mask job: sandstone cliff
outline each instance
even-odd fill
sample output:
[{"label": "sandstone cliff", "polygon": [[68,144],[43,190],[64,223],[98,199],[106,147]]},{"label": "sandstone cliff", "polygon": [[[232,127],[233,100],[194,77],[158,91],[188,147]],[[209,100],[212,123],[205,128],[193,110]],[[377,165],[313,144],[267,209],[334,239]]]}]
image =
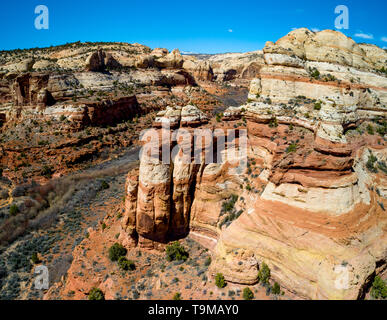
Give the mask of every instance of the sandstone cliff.
[{"label": "sandstone cliff", "polygon": [[[177,161],[170,165],[163,164],[158,159],[151,163],[141,159],[138,191],[132,186],[128,187],[127,209],[124,227],[138,233],[140,245],[150,245],[184,235],[188,230],[215,252],[211,273],[222,272],[229,281],[248,284],[258,281],[258,270],[263,262],[268,264],[276,281],[300,297],[315,299],[355,299],[363,296],[369,282],[375,275],[386,268],[387,248],[386,185],[386,147],[387,79],[380,71],[381,61],[386,61],[385,51],[358,44],[338,32],[327,30],[316,33],[300,28],[274,43],[268,42],[263,51],[264,63],[256,74],[257,78],[251,81],[248,103],[238,108],[230,108],[224,112],[223,121],[212,123],[215,127],[225,129],[246,129],[248,136],[248,166],[243,174],[234,174],[235,164],[229,161],[207,164],[203,163],[183,166]],[[170,108],[161,113],[155,125],[168,122],[172,127],[180,127],[184,110]],[[126,239],[125,232],[121,232],[121,239]]]}]

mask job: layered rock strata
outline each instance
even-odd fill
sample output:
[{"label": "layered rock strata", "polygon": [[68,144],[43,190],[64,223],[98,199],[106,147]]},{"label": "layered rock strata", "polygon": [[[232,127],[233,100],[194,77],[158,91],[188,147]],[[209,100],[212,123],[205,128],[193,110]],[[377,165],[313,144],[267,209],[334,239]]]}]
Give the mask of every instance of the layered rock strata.
[{"label": "layered rock strata", "polygon": [[[213,272],[223,272],[227,280],[249,284],[257,281],[257,270],[264,261],[272,269],[272,276],[284,286],[304,298],[321,299],[355,299],[361,297],[371,278],[386,267],[387,249],[387,221],[385,212],[386,196],[379,190],[386,190],[386,170],[374,170],[372,162],[381,164],[383,168],[387,157],[386,139],[383,127],[379,127],[382,136],[352,136],[348,130],[370,121],[385,123],[387,112],[387,78],[378,72],[379,64],[369,52],[338,32],[326,31],[315,33],[302,29],[291,33],[274,44],[269,42],[264,49],[265,66],[261,70],[260,78],[252,81],[248,103],[240,108],[233,108],[224,113],[229,120],[246,117],[252,161],[264,163],[259,179],[267,182],[260,196],[247,194],[245,198],[248,211],[244,213],[222,233],[215,251],[216,258],[212,266]],[[379,50],[384,60],[387,54]]]},{"label": "layered rock strata", "polygon": [[[359,44],[339,33],[329,30],[316,33],[300,28],[275,43],[268,42],[263,51],[265,64],[260,68],[257,78],[251,81],[248,104],[226,110],[222,120],[215,125],[219,128],[246,129],[248,134],[248,166],[243,174],[235,174],[235,168],[230,161],[207,163],[201,162],[193,166],[182,166],[177,160],[171,165],[161,164],[158,158],[152,163],[141,160],[137,202],[130,190],[130,209],[126,216],[134,216],[133,206],[136,201],[136,226],[132,223],[130,230],[136,229],[138,235],[154,242],[168,240],[182,234],[178,229],[188,230],[215,251],[210,270],[214,274],[221,271],[228,281],[249,284],[258,281],[258,271],[263,262],[269,265],[273,279],[302,298],[317,299],[354,299],[362,297],[369,283],[374,276],[386,268],[387,246],[386,185],[386,167],[387,153],[385,132],[387,109],[387,79],[380,71],[380,59],[386,59],[385,51]],[[175,128],[182,126],[184,109],[169,108],[162,112],[154,124],[159,128],[166,123]]]}]

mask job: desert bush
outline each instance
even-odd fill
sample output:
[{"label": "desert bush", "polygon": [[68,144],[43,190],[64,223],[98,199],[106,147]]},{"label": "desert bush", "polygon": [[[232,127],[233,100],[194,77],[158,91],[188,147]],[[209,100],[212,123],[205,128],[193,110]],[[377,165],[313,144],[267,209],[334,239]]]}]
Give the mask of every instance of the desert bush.
[{"label": "desert bush", "polygon": [[229,200],[222,203],[222,211],[225,212],[231,212],[234,208],[234,206],[237,200],[238,200],[238,196],[234,194],[233,194]]},{"label": "desert bush", "polygon": [[309,68],[309,72],[311,77],[315,79],[319,79],[320,77],[320,72],[315,68]]},{"label": "desert bush", "polygon": [[268,266],[263,262],[258,274],[258,277],[262,284],[268,284],[270,277],[270,270]]},{"label": "desert bush", "polygon": [[286,152],[287,153],[295,152],[297,149],[297,144],[293,143],[291,144],[287,147]]},{"label": "desert bush", "polygon": [[367,125],[366,129],[368,134],[373,135],[374,134],[374,130],[373,126],[369,124],[370,125]]},{"label": "desert bush", "polygon": [[177,241],[174,242],[166,247],[166,253],[167,259],[168,261],[172,261],[176,260],[178,261],[183,260],[183,261],[187,260],[188,256],[188,253],[182,245]]},{"label": "desert bush", "polygon": [[384,172],[386,175],[387,173],[387,166],[385,162],[383,161],[379,161],[378,164],[378,168]]},{"label": "desert bush", "polygon": [[210,265],[212,260],[211,257],[207,257],[207,258],[204,263],[205,266],[209,266]]},{"label": "desert bush", "polygon": [[280,285],[276,282],[275,282],[272,288],[272,293],[277,295],[280,294]]},{"label": "desert bush", "polygon": [[278,122],[277,118],[273,117],[274,118],[270,119],[269,124],[268,124],[270,128],[273,128],[278,127]]},{"label": "desert bush", "polygon": [[133,261],[127,259],[126,257],[122,256],[120,258],[119,256],[118,263],[119,267],[123,270],[127,271],[131,270],[129,271],[135,270],[135,265]]},{"label": "desert bush", "polygon": [[110,187],[108,183],[104,180],[101,182],[101,188],[104,189],[108,189]]},{"label": "desert bush", "polygon": [[367,160],[366,166],[368,170],[374,173],[377,173],[377,169],[375,167],[375,163],[377,160],[377,158],[372,154],[371,153],[369,157],[368,158],[368,162]]},{"label": "desert bush", "polygon": [[371,296],[375,299],[381,299],[379,298],[386,299],[387,297],[387,286],[385,282],[378,276],[376,276],[372,284],[371,292]]},{"label": "desert bush", "polygon": [[215,283],[218,288],[224,288],[226,286],[226,282],[224,277],[222,273],[217,273],[215,277]]},{"label": "desert bush", "polygon": [[317,102],[316,104],[315,102],[314,109],[315,110],[321,110],[321,102]]},{"label": "desert bush", "polygon": [[104,293],[98,288],[94,288],[96,287],[92,288],[90,292],[89,293],[88,299],[91,300],[105,300]]},{"label": "desert bush", "polygon": [[252,300],[254,298],[254,294],[253,293],[249,287],[247,287],[243,289],[243,296],[244,300]]},{"label": "desert bush", "polygon": [[181,293],[175,293],[174,297],[173,295],[173,300],[181,300]]},{"label": "desert bush", "polygon": [[109,248],[109,257],[111,261],[118,261],[120,257],[122,257],[126,255],[127,251],[128,250],[121,245],[122,244],[116,243],[114,245]]},{"label": "desert bush", "polygon": [[38,257],[37,252],[34,252],[31,256],[31,261],[35,264],[36,264],[40,263],[40,259]]},{"label": "desert bush", "polygon": [[9,213],[12,216],[14,216],[20,212],[18,206],[15,204],[14,204],[10,206]]}]

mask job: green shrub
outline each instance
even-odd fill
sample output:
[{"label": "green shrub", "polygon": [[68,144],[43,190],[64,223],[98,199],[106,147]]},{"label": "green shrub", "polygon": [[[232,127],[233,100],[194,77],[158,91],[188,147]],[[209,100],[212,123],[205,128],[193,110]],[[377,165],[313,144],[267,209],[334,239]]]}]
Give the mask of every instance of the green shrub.
[{"label": "green shrub", "polygon": [[104,181],[101,182],[101,188],[104,189],[108,189],[110,187],[108,183],[104,180]]},{"label": "green shrub", "polygon": [[92,288],[90,292],[89,293],[88,299],[91,300],[105,300],[104,293],[98,288],[94,288],[96,287]]},{"label": "green shrub", "polygon": [[381,299],[379,298],[386,299],[387,297],[387,286],[385,282],[378,276],[376,276],[373,282],[371,290],[371,296],[375,299]]},{"label": "green shrub", "polygon": [[224,202],[223,201],[222,207],[222,211],[225,212],[231,212],[233,209],[235,204],[238,199],[238,196],[234,194],[233,194],[229,200]]},{"label": "green shrub", "polygon": [[275,282],[272,288],[272,293],[277,295],[280,294],[280,285],[276,282]]},{"label": "green shrub", "polygon": [[373,126],[369,124],[366,129],[367,129],[367,133],[371,135],[374,135],[374,130]]},{"label": "green shrub", "polygon": [[31,261],[35,264],[41,263],[40,262],[40,258],[39,260],[38,256],[36,252],[34,252],[31,257]]},{"label": "green shrub", "polygon": [[321,102],[317,102],[316,104],[315,102],[314,109],[315,110],[321,110]]},{"label": "green shrub", "polygon": [[377,168],[375,168],[375,164],[377,160],[377,158],[372,154],[371,153],[369,157],[368,158],[368,162],[367,160],[366,166],[368,170],[374,173],[377,173]]},{"label": "green shrub", "polygon": [[174,297],[173,295],[173,300],[181,300],[181,293],[175,293]]},{"label": "green shrub", "polygon": [[271,128],[278,127],[278,122],[276,118],[274,117],[270,119],[269,123],[269,127]]},{"label": "green shrub", "polygon": [[187,260],[188,256],[188,253],[182,245],[177,241],[174,242],[166,247],[166,253],[167,259],[168,261],[172,261],[176,260],[178,261],[185,260],[183,261]]},{"label": "green shrub", "polygon": [[216,116],[216,120],[217,122],[221,122],[221,120],[223,116],[223,114],[221,113],[217,113]]},{"label": "green shrub", "polygon": [[207,257],[207,258],[204,263],[205,266],[209,266],[210,265],[212,261],[211,257]]},{"label": "green shrub", "polygon": [[9,212],[11,216],[14,216],[19,213],[19,209],[17,205],[15,204],[14,204],[10,206]]},{"label": "green shrub", "polygon": [[294,143],[291,144],[287,147],[286,152],[287,153],[295,152],[297,149],[297,145]]},{"label": "green shrub", "polygon": [[378,168],[386,174],[387,174],[387,166],[385,162],[384,161],[380,161],[379,163],[378,161]]},{"label": "green shrub", "polygon": [[218,288],[224,288],[226,286],[226,282],[224,277],[222,273],[217,273],[215,277],[215,283]]},{"label": "green shrub", "polygon": [[243,289],[243,296],[244,300],[252,300],[254,298],[254,294],[253,293],[249,287],[247,287]]},{"label": "green shrub", "polygon": [[114,245],[109,248],[109,257],[111,261],[116,261],[121,257],[125,256],[128,250],[121,245],[122,244],[116,243]]},{"label": "green shrub", "polygon": [[270,277],[270,270],[268,266],[263,262],[258,274],[258,277],[262,284],[268,284]]},{"label": "green shrub", "polygon": [[131,271],[135,270],[135,265],[133,261],[127,259],[126,257],[122,256],[118,258],[118,264],[121,269],[127,271]]},{"label": "green shrub", "polygon": [[320,77],[320,72],[315,68],[311,68],[309,69],[310,75],[311,77],[315,79],[319,79]]}]

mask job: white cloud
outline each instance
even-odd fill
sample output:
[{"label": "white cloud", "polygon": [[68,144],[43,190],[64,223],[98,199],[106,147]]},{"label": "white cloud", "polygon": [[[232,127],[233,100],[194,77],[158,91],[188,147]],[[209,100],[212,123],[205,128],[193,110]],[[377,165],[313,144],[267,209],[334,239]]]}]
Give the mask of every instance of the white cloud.
[{"label": "white cloud", "polygon": [[234,31],[232,29],[228,29],[228,32],[232,33]]},{"label": "white cloud", "polygon": [[387,37],[381,37],[381,39],[383,42],[387,42]]},{"label": "white cloud", "polygon": [[375,37],[371,34],[363,33],[364,32],[360,31],[354,35],[356,37],[366,39],[372,39]]},{"label": "white cloud", "polygon": [[319,32],[321,30],[317,28],[311,28],[311,31],[315,32]]}]

